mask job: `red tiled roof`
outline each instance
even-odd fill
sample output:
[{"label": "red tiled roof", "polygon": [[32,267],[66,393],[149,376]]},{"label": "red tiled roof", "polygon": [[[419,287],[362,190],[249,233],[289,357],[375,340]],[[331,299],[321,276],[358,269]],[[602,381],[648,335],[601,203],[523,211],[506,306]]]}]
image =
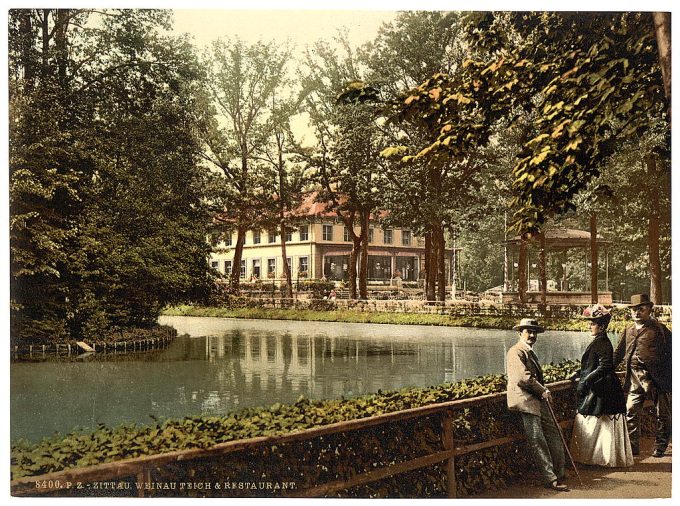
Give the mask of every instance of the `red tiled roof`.
[{"label": "red tiled roof", "polygon": [[[290,212],[288,216],[297,217],[326,217],[333,218],[337,217],[337,213],[332,208],[332,202],[328,201],[324,202],[317,201],[319,193],[318,191],[311,191],[304,195],[302,201],[298,207]],[[339,195],[339,204],[343,204],[347,202],[347,197],[343,195]],[[383,210],[378,211],[378,215],[381,219],[387,216],[388,212]],[[377,217],[372,216],[372,220]]]}]

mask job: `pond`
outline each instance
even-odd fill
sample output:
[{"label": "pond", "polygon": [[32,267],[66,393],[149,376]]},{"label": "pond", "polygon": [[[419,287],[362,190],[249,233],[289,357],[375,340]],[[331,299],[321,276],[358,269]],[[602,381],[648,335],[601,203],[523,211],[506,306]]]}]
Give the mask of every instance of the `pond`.
[{"label": "pond", "polygon": [[[517,340],[515,331],[444,327],[308,322],[182,317],[161,317],[160,323],[174,326],[181,335],[168,348],[140,354],[100,354],[67,361],[13,362],[11,366],[11,439],[37,440],[57,432],[96,428],[98,423],[114,426],[123,423],[149,424],[157,419],[224,414],[240,408],[294,402],[302,395],[314,399],[346,397],[413,386],[425,387],[491,373],[504,373],[504,354]],[[579,358],[590,340],[586,333],[552,331],[540,335],[535,349],[542,363]]]}]

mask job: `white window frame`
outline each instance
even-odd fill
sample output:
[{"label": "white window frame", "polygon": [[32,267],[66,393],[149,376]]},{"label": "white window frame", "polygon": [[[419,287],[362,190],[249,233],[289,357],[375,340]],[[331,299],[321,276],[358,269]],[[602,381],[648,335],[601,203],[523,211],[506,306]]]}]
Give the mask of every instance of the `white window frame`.
[{"label": "white window frame", "polygon": [[[387,228],[388,229],[383,229],[383,243],[386,244],[393,244],[393,229]],[[388,234],[389,236],[389,241],[388,238]]]},{"label": "white window frame", "polygon": [[[277,261],[276,257],[271,257],[267,258],[267,276],[268,276],[270,272],[273,272],[275,276],[276,275],[277,269]],[[273,271],[271,271],[270,270],[270,261],[272,261],[273,259],[273,267],[274,267]]]},{"label": "white window frame", "polygon": [[[309,269],[309,256],[305,255],[306,256],[302,256],[298,257],[297,273],[298,272],[307,272],[307,278],[311,277],[310,276]],[[301,269],[301,264],[303,260],[304,260],[306,264],[306,268],[305,269]]]}]

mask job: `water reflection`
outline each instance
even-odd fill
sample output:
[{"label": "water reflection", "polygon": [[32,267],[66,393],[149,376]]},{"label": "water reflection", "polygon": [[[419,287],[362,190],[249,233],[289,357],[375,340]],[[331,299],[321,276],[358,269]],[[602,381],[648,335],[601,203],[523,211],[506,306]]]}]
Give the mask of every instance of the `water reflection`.
[{"label": "water reflection", "polygon": [[[66,432],[76,427],[93,428],[99,422],[114,425],[124,422],[148,423],[151,416],[162,418],[226,413],[242,407],[268,405],[278,402],[293,402],[301,395],[314,399],[357,395],[412,386],[427,386],[490,373],[503,373],[505,352],[516,340],[516,333],[511,331],[412,326],[233,320],[206,318],[166,317],[161,322],[174,325],[184,336],[177,339],[166,349],[142,355],[96,355],[88,359],[68,362],[12,363],[11,368],[11,438],[36,439],[55,431]],[[544,363],[580,357],[589,339],[584,333],[550,332],[540,336],[535,348],[540,360]]]}]

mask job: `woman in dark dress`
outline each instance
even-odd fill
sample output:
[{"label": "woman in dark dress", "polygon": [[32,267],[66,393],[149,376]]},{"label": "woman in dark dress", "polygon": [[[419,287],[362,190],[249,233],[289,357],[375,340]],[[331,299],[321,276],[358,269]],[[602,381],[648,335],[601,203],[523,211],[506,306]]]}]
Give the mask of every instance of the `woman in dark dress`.
[{"label": "woman in dark dress", "polygon": [[613,347],[607,335],[606,329],[611,319],[611,313],[605,308],[598,304],[586,308],[582,316],[590,321],[590,329],[592,340],[582,356],[580,372],[575,375],[574,379],[578,378],[577,392],[578,396],[578,411],[574,423],[570,448],[574,460],[586,464],[610,467],[633,466],[633,457],[625,417],[626,410],[625,397],[620,382],[615,373],[613,362]]}]

